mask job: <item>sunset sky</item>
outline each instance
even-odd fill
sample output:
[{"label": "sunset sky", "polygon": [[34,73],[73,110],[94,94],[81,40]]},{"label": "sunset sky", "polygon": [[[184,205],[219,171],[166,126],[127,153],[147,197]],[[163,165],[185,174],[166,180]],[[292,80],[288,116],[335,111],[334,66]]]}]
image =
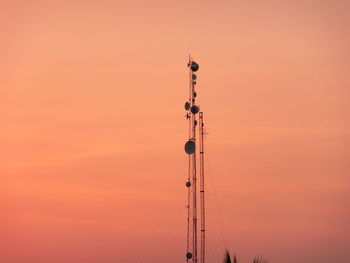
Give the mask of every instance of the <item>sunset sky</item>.
[{"label": "sunset sky", "polygon": [[159,0],[137,1],[30,1],[0,1],[0,263],[172,263],[185,262],[186,244],[186,189],[187,157],[183,149],[188,134],[184,106],[188,93],[188,70],[186,66],[189,52],[200,65],[198,73],[198,101],[205,115],[206,135],[207,230],[207,263],[221,263],[226,248],[238,255],[239,263],[252,262],[253,256],[263,256],[271,263],[349,263],[350,226],[350,1],[207,1]]}]

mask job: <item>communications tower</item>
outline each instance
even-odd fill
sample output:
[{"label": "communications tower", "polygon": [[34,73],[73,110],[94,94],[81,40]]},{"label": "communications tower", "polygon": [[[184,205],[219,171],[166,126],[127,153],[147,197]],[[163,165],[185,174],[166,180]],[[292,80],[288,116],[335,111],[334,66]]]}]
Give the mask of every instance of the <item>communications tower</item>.
[{"label": "communications tower", "polygon": [[[204,131],[203,112],[201,112],[199,107],[196,103],[197,91],[196,93],[197,76],[195,73],[199,70],[199,66],[190,56],[188,64],[189,72],[189,99],[185,104],[186,118],[189,122],[189,129],[188,140],[185,145],[185,151],[188,155],[188,176],[186,184],[188,191],[188,202],[187,207],[188,211],[187,222],[187,240],[186,263],[205,263],[205,210],[204,187]],[[199,207],[200,211],[199,215],[200,223],[200,247],[198,247],[198,229],[197,198],[199,196]],[[199,194],[197,188],[198,187],[197,178],[197,166],[199,166]],[[197,163],[197,156],[199,152],[199,165]],[[198,142],[196,137],[198,132]]]}]

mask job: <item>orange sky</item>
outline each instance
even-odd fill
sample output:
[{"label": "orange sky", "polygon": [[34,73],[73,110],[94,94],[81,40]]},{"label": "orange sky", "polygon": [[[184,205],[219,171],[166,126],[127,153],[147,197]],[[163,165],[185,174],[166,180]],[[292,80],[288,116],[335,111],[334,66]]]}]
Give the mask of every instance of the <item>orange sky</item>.
[{"label": "orange sky", "polygon": [[187,57],[190,52],[200,65],[198,86],[199,100],[204,111],[207,133],[206,149],[207,185],[208,263],[221,262],[225,247],[237,253],[240,262],[251,262],[255,255],[265,256],[271,263],[349,262],[350,137],[349,77],[350,63],[350,5],[348,1],[98,1],[6,1],[1,1],[0,18],[0,122],[0,263],[62,263],[163,262],[184,262],[186,233],[186,191],[185,187],[187,160],[183,148],[187,135],[187,124],[183,107],[187,97]]}]

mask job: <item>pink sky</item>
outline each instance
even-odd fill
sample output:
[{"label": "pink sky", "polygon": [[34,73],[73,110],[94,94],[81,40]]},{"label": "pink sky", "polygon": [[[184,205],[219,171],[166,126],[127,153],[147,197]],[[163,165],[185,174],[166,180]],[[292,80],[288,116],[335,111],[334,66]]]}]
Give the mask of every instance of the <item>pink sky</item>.
[{"label": "pink sky", "polygon": [[198,87],[198,99],[205,114],[206,129],[209,134],[206,139],[208,252],[207,263],[221,262],[226,247],[237,254],[240,263],[251,262],[254,256],[263,256],[272,263],[349,262],[350,227],[350,137],[350,78],[350,5],[347,1],[101,1],[4,1],[0,3],[0,122],[0,263],[106,263],[121,262],[125,263],[184,262],[186,234],[186,191],[185,187],[187,158],[182,148],[188,135],[183,106],[188,94],[186,62],[190,52],[200,65]]}]

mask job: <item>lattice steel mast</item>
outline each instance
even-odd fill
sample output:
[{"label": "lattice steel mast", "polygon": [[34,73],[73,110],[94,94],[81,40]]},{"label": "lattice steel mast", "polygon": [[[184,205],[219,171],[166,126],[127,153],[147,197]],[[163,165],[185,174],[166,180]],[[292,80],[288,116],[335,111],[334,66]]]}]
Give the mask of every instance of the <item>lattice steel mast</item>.
[{"label": "lattice steel mast", "polygon": [[204,193],[205,195],[204,189],[205,191],[204,182],[204,127],[203,116],[203,112],[199,112],[199,127],[200,141],[199,139],[200,147],[200,198],[201,216],[200,214],[201,220],[201,254],[200,261],[201,263],[205,263],[205,197]]},{"label": "lattice steel mast", "polygon": [[196,157],[197,153],[196,148],[196,132],[198,124],[197,115],[199,113],[199,141],[200,147],[199,151],[200,155],[200,162],[199,166],[200,170],[200,217],[201,223],[200,228],[201,232],[200,247],[200,263],[205,263],[205,213],[204,190],[204,144],[203,140],[204,136],[203,127],[203,112],[199,112],[199,108],[196,104],[196,100],[197,94],[195,89],[197,82],[197,76],[194,72],[198,71],[199,65],[190,58],[188,63],[189,71],[189,100],[185,103],[186,117],[189,122],[189,137],[187,142],[185,145],[185,152],[189,155],[188,174],[186,185],[188,189],[188,204],[187,233],[187,242],[186,263],[198,263],[197,220],[197,168]]}]

